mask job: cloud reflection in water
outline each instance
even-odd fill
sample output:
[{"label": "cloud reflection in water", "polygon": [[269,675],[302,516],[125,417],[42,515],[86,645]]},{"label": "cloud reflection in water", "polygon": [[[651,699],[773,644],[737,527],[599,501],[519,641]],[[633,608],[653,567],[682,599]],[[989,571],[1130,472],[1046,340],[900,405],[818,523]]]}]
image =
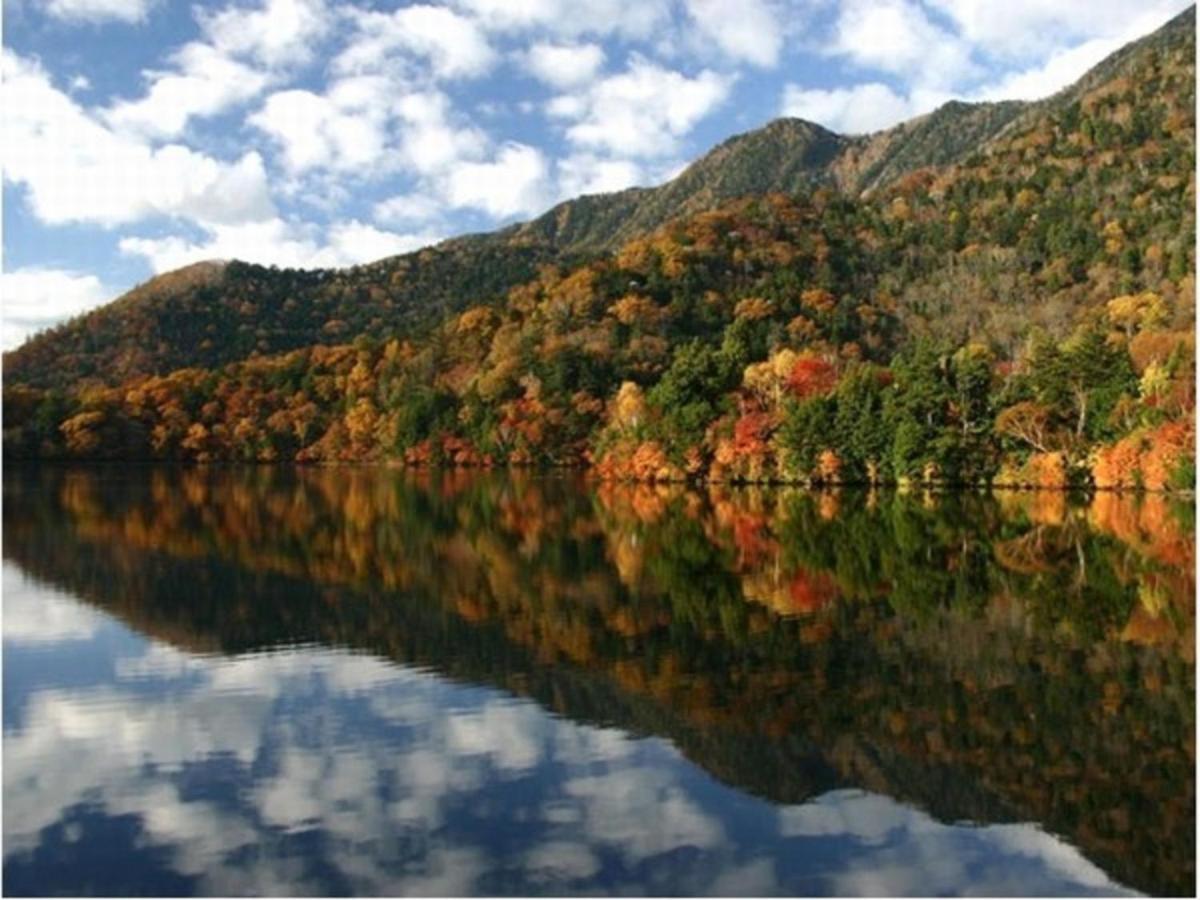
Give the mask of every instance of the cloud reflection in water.
[{"label": "cloud reflection in water", "polygon": [[[495,689],[470,686],[363,655],[311,646],[233,657],[193,655],[137,635],[101,613],[28,579],[13,565],[5,565],[4,636],[6,686],[22,706],[4,733],[5,891],[106,892],[127,883],[171,885],[175,891],[220,894],[337,893],[435,895],[577,892],[735,894],[1109,894],[1125,892],[1074,849],[1032,825],[954,826],[875,793],[835,790],[802,805],[776,806],[718,783],[663,740],[572,722]],[[57,684],[47,675],[86,644],[109,661],[90,683]],[[83,859],[128,844],[89,882]],[[9,668],[32,645],[42,654],[43,668]]]}]

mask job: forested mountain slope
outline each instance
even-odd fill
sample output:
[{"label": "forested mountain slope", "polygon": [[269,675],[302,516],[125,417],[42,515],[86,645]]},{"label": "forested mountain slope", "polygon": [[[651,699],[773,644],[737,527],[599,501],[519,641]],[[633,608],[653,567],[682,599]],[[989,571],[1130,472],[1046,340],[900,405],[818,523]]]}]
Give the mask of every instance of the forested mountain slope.
[{"label": "forested mountain slope", "polygon": [[[5,448],[8,454],[203,459],[406,460],[413,464],[593,464],[609,475],[632,477],[1037,483],[1160,488],[1190,484],[1193,434],[1195,164],[1193,15],[1189,13],[1104,63],[1075,87],[1039,105],[947,108],[887,134],[848,140],[802,122],[785,121],[727,143],[664,188],[578,201],[539,233],[537,223],[342,272],[282,272],[239,264],[184,270],[32,343],[6,359]],[[572,264],[556,248],[590,242],[631,221],[655,221],[654,198],[678,190],[675,209],[751,188],[755,172],[786,180],[811,170],[820,184],[787,194],[758,192],[678,219]],[[941,153],[973,128],[998,135],[953,164],[888,174]],[[611,222],[609,203],[630,204]]]},{"label": "forested mountain slope", "polygon": [[[245,265],[206,266],[210,277],[195,279],[191,268],[154,279],[111,304],[38,336],[4,357],[5,381],[43,387],[66,387],[86,378],[111,385],[138,375],[163,374],[184,366],[211,366],[316,344],[336,344],[361,335],[407,334],[479,302],[489,301],[533,277],[538,265],[551,262],[563,265],[607,252],[678,217],[710,209],[737,197],[775,192],[790,193],[830,185],[851,196],[876,191],[928,166],[948,166],[1004,147],[995,139],[1023,130],[1129,78],[1150,58],[1194,58],[1194,9],[1180,15],[1157,32],[1117,52],[1074,85],[1044,102],[987,104],[949,103],[935,112],[874,135],[846,137],[801,120],[783,119],[724,142],[667,184],[569,200],[535,220],[490,234],[452,239],[436,247],[345,270],[304,272]],[[1132,126],[1142,127],[1140,110],[1130,110]],[[1153,95],[1158,84],[1141,86]]]}]

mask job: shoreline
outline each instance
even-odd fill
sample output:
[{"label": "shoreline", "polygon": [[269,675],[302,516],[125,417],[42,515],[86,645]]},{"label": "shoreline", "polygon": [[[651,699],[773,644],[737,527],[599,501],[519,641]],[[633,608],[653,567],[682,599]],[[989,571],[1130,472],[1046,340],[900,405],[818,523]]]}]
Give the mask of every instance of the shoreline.
[{"label": "shoreline", "polygon": [[883,490],[902,494],[922,492],[928,493],[980,492],[1148,495],[1196,498],[1196,488],[1169,488],[1153,489],[1140,486],[1050,485],[969,481],[882,480],[878,481],[852,480],[807,481],[776,478],[762,479],[725,479],[693,475],[680,478],[633,478],[597,474],[597,466],[588,464],[414,465],[397,459],[369,460],[241,461],[237,460],[101,459],[42,458],[22,457],[4,461],[9,468],[37,466],[110,468],[120,466],[179,468],[287,468],[301,469],[373,468],[420,473],[516,473],[538,475],[570,473],[579,475],[594,483],[652,487],[794,488],[819,493],[842,490],[869,491]]}]

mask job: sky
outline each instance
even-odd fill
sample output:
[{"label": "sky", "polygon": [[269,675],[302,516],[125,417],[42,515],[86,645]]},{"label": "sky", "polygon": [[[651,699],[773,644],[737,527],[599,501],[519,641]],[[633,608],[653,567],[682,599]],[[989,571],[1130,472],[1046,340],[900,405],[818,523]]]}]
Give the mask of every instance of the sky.
[{"label": "sky", "polygon": [[1190,2],[1181,0],[440,0],[411,4],[365,0],[238,0],[191,4],[174,0],[4,0],[0,164],[3,169],[2,343],[9,349],[40,329],[108,301],[155,274],[203,259],[238,259],[283,266],[318,267],[353,265],[536,216],[564,198],[666,181],[716,143],[781,116],[800,116],[845,134],[871,132],[934,109],[948,100],[1037,99],[1065,86],[1117,47],[1157,28]]}]

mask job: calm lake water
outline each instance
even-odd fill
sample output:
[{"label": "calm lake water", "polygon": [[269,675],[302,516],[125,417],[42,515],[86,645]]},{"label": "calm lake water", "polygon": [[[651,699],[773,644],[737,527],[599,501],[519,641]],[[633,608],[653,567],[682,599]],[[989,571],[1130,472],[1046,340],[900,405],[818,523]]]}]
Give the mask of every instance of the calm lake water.
[{"label": "calm lake water", "polygon": [[334,469],[7,468],[3,486],[3,881],[6,894],[144,894],[1192,894],[1195,880],[1194,526],[1188,501],[1027,494],[942,496],[589,485],[578,479]]}]

